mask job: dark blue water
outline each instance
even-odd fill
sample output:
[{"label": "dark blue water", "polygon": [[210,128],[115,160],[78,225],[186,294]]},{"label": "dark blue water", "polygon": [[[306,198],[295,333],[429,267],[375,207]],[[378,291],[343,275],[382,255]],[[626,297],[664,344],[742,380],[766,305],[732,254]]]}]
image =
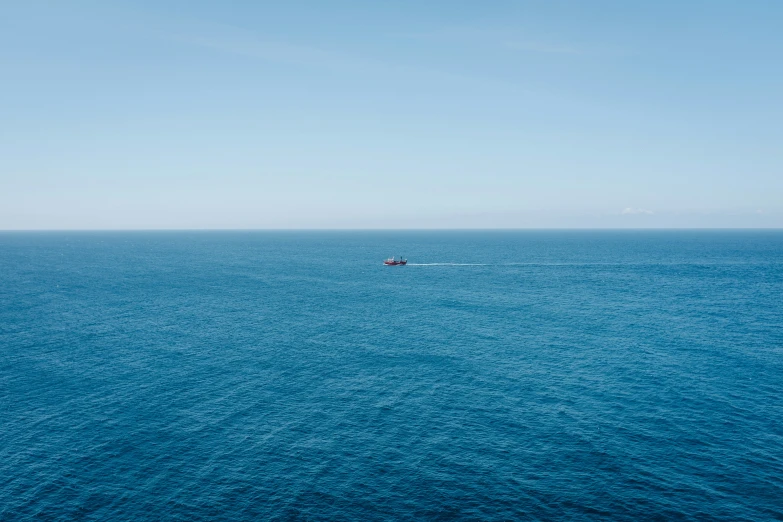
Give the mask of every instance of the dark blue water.
[{"label": "dark blue water", "polygon": [[[635,232],[537,232],[153,233],[0,233],[0,520],[208,520],[617,519],[756,520],[783,519],[783,232],[739,231]],[[402,253],[411,261],[408,267],[382,267],[384,257]]]}]

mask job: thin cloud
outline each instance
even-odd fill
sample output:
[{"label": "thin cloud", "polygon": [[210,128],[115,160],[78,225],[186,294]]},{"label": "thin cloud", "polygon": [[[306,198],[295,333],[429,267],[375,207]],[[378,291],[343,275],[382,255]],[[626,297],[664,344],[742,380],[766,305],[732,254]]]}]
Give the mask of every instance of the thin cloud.
[{"label": "thin cloud", "polygon": [[600,46],[579,44],[543,37],[523,35],[518,31],[512,31],[501,29],[493,29],[489,30],[460,27],[451,27],[420,33],[397,35],[406,38],[451,44],[457,44],[482,45],[522,52],[546,54],[567,55],[613,55],[620,54],[615,50]]},{"label": "thin cloud", "polygon": [[565,44],[556,44],[538,41],[508,41],[503,45],[508,49],[531,52],[538,53],[554,54],[573,55],[582,55],[587,54],[586,49],[577,46]]},{"label": "thin cloud", "polygon": [[652,211],[647,209],[641,208],[628,207],[622,210],[621,214],[626,215],[652,215],[655,213]]},{"label": "thin cloud", "polygon": [[[263,39],[256,36],[253,32],[223,24],[206,24],[199,26],[184,25],[177,31],[173,30],[161,37],[180,44],[267,62],[288,64],[303,67],[368,76],[387,77],[395,81],[417,81],[421,79],[498,89],[519,88],[497,78],[482,76],[471,76],[439,69],[391,62],[360,54],[349,53],[307,45]],[[526,91],[530,96],[538,93]]]},{"label": "thin cloud", "polygon": [[180,32],[172,34],[169,38],[179,43],[213,50],[225,53],[259,59],[266,61],[308,66],[341,68],[356,65],[355,61],[348,60],[342,55],[328,52],[316,47],[299,45],[274,41],[265,41],[257,38],[252,34],[232,27],[215,25],[212,31],[203,30],[197,33]]}]

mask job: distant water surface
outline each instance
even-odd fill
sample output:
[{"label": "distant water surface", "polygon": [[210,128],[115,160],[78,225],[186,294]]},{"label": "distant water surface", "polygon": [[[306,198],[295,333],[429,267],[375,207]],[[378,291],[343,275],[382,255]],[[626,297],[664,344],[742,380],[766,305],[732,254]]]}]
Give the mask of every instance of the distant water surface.
[{"label": "distant water surface", "polygon": [[[582,519],[783,520],[783,231],[531,231],[527,232],[252,232],[0,233],[0,520],[261,520]],[[409,267],[383,267],[384,257],[407,255]]]}]

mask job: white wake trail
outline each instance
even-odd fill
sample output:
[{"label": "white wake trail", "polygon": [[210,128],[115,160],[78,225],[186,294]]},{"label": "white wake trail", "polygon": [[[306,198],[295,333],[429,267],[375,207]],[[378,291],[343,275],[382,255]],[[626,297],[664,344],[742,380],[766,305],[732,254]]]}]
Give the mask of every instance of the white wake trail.
[{"label": "white wake trail", "polygon": [[407,263],[407,266],[489,266],[488,264],[482,263]]}]

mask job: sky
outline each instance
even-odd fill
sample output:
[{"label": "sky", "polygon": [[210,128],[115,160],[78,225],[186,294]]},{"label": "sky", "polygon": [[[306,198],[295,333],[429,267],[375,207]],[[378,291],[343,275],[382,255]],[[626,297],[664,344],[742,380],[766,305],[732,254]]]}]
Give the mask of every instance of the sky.
[{"label": "sky", "polygon": [[271,2],[179,0],[99,1],[0,0],[0,229],[531,228],[783,227],[783,2],[778,0],[536,1],[390,1],[328,0]]}]

